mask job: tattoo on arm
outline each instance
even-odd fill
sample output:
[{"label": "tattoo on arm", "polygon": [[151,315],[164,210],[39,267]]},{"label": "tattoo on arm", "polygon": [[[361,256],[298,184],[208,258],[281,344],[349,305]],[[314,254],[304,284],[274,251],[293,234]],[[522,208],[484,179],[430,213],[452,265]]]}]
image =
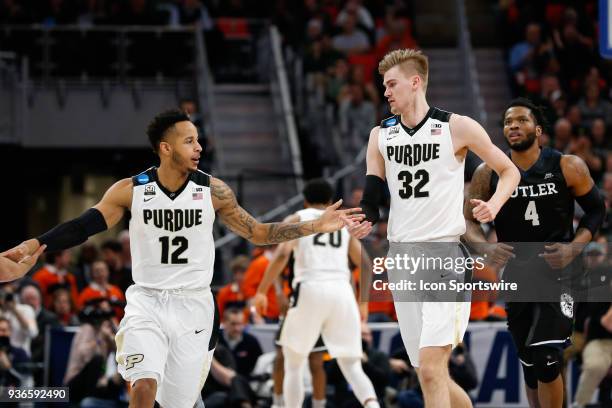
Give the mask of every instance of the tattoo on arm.
[{"label": "tattoo on arm", "polygon": [[257,244],[275,244],[299,238],[315,233],[314,221],[299,222],[301,223],[291,222],[269,223],[263,224],[259,222],[243,208],[239,205],[235,196],[229,186],[220,180],[212,178],[211,183],[211,193],[214,205],[220,217],[225,225],[236,234]]},{"label": "tattoo on arm", "polygon": [[211,183],[211,194],[216,204],[215,206],[218,210],[220,216],[223,221],[230,230],[246,239],[252,239],[254,235],[254,229],[258,221],[239,205],[233,192],[227,185],[219,180],[214,179]]},{"label": "tattoo on arm", "polygon": [[314,224],[311,220],[306,222],[296,223],[275,223],[263,224],[267,229],[265,240],[267,244],[271,244],[283,242],[303,237],[304,236],[312,234],[315,232]]}]

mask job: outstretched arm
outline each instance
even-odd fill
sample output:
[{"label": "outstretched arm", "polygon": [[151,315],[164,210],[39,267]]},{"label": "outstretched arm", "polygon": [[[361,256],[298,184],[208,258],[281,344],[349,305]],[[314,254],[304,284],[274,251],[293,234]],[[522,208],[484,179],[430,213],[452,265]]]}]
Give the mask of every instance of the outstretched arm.
[{"label": "outstretched arm", "polygon": [[[24,258],[37,253],[41,245],[46,245],[49,251],[55,251],[70,248],[86,241],[89,237],[116,225],[123,215],[125,210],[131,206],[132,190],[132,179],[123,179],[113,185],[107,191],[100,202],[77,218],[61,224],[40,236],[23,242],[19,245],[5,252],[4,256],[15,262],[23,262]],[[29,268],[24,271],[20,268],[22,273],[18,276],[14,276],[13,279],[23,276]],[[4,280],[9,277],[0,274],[0,280]]]},{"label": "outstretched arm", "polygon": [[319,219],[301,222],[261,223],[239,205],[233,192],[222,180],[212,177],[211,182],[211,190],[213,205],[224,224],[237,234],[257,245],[275,244],[299,238],[316,233],[336,231],[350,222],[359,220],[364,217],[357,213],[360,209],[339,210],[342,201],[340,200],[326,209]]},{"label": "outstretched arm", "polygon": [[272,259],[271,260],[257,289],[257,292],[254,298],[254,304],[259,314],[264,315],[267,313],[267,294],[271,285],[277,280],[288,263],[292,252],[296,245],[297,241],[293,241],[285,242],[278,245]]},{"label": "outstretched arm", "polygon": [[457,151],[467,148],[472,151],[477,155],[494,171],[499,175],[499,181],[496,190],[488,201],[478,201],[474,210],[474,215],[475,219],[481,222],[489,222],[494,220],[497,214],[503,205],[514,191],[520,182],[520,174],[517,168],[507,156],[498,148],[494,145],[486,132],[479,123],[469,117],[453,114],[450,120],[450,126],[452,131],[454,147]]}]

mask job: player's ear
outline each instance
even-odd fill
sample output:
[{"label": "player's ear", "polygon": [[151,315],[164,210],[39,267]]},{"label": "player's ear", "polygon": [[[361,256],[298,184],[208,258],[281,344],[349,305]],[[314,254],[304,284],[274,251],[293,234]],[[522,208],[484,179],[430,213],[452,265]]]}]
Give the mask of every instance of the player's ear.
[{"label": "player's ear", "polygon": [[538,125],[537,124],[535,128],[536,134],[536,136],[539,137],[542,135],[543,131],[543,130],[542,126]]},{"label": "player's ear", "polygon": [[161,140],[159,146],[159,150],[158,150],[160,155],[163,154],[169,154],[170,152],[170,145],[168,142]]}]

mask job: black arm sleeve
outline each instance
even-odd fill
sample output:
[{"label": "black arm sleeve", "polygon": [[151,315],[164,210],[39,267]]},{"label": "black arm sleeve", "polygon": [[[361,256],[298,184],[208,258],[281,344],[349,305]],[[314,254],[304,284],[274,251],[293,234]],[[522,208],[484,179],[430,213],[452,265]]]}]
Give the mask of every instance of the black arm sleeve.
[{"label": "black arm sleeve", "polygon": [[576,200],[585,213],[581,219],[577,229],[586,228],[591,232],[593,237],[594,237],[597,231],[603,222],[606,213],[604,201],[597,187],[595,185],[589,192],[584,195],[579,197],[575,197]]},{"label": "black arm sleeve", "polygon": [[55,227],[37,238],[41,245],[46,243],[48,252],[57,251],[73,247],[86,241],[90,235],[94,235],[107,229],[107,224],[102,214],[96,208],[90,208],[79,217],[61,224]]},{"label": "black arm sleeve", "polygon": [[385,182],[380,177],[373,175],[367,175],[365,187],[362,199],[360,205],[365,214],[366,220],[374,224],[379,220],[380,216],[379,209],[379,205],[384,194]]}]

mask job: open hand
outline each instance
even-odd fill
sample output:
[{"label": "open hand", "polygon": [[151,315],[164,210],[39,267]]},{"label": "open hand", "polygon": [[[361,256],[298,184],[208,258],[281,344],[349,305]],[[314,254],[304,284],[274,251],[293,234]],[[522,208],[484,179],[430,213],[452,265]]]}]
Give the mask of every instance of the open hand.
[{"label": "open hand", "polygon": [[256,312],[260,315],[264,316],[267,312],[268,302],[267,296],[265,294],[261,293],[256,293],[252,300],[252,304],[255,308]]},{"label": "open hand", "polygon": [[365,214],[361,213],[361,208],[339,209],[342,203],[342,199],[337,201],[337,202],[326,208],[324,212],[317,221],[317,225],[316,232],[323,233],[336,231],[346,226],[351,222],[359,222],[365,218]]}]

